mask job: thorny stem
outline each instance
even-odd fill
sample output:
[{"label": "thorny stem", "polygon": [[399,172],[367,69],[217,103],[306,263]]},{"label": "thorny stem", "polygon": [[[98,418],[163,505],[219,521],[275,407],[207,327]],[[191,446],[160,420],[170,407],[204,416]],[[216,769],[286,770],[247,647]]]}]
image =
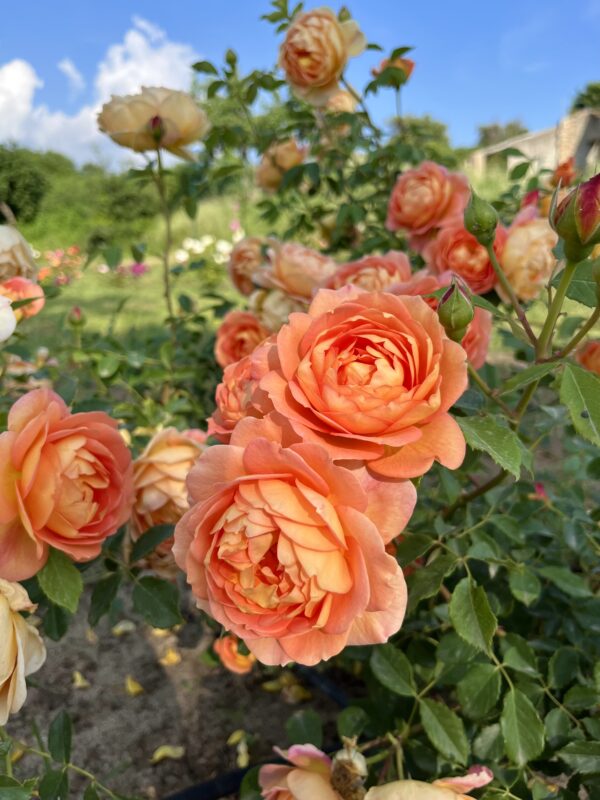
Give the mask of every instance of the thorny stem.
[{"label": "thorny stem", "polygon": [[503,269],[498,260],[492,244],[490,243],[486,248],[490,261],[499,281],[510,300],[510,301],[525,332],[534,347],[537,347],[537,339],[531,327],[524,310],[512,287],[505,274]]}]

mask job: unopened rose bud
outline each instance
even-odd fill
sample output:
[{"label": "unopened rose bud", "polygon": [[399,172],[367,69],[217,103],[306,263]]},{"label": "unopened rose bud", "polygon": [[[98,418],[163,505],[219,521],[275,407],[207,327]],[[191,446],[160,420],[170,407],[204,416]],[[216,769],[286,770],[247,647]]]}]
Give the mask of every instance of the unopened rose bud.
[{"label": "unopened rose bud", "polygon": [[579,262],[588,257],[596,244],[600,243],[600,173],[589,180],[581,184],[571,191],[567,196],[551,213],[551,225],[564,242],[564,249],[565,255],[571,262]]},{"label": "unopened rose bud", "polygon": [[470,198],[464,213],[464,224],[467,231],[473,235],[481,245],[486,246],[494,242],[496,229],[498,222],[498,215],[493,206],[478,196],[472,190]]},{"label": "unopened rose bud", "polygon": [[438,308],[438,316],[449,338],[460,343],[474,317],[474,308],[467,288],[463,283],[454,278],[450,286],[441,298]]},{"label": "unopened rose bud", "polygon": [[164,136],[166,131],[165,126],[162,119],[159,115],[155,115],[149,120],[148,125],[148,129],[151,135],[155,141],[157,145],[161,142]]},{"label": "unopened rose bud", "polygon": [[75,328],[84,327],[86,320],[85,315],[81,308],[75,305],[68,314],[67,321],[71,327]]}]

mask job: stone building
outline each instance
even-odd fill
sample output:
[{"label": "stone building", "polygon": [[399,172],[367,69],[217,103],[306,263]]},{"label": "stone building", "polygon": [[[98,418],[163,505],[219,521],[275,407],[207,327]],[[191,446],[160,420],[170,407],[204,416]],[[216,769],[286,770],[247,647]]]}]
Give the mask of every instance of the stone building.
[{"label": "stone building", "polygon": [[[490,157],[509,148],[516,148],[528,158],[533,161],[537,168],[553,169],[558,165],[571,157],[575,157],[575,165],[579,171],[600,169],[600,109],[588,109],[577,111],[561,119],[557,126],[540,131],[528,133],[513,137],[497,144],[475,150],[468,158],[466,163],[473,173],[480,175],[485,172]],[[507,165],[509,169],[523,159],[518,156],[508,156]]]}]

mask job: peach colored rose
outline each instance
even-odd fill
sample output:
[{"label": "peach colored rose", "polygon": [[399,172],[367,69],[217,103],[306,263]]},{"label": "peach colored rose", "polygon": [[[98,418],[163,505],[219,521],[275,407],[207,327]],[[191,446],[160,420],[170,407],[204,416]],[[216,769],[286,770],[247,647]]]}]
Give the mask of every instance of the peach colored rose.
[{"label": "peach colored rose", "polygon": [[219,657],[223,665],[230,671],[237,674],[247,674],[252,671],[253,666],[256,661],[256,657],[252,653],[245,655],[239,651],[239,641],[236,636],[226,635],[215,641],[212,647]]},{"label": "peach colored rose", "polygon": [[355,110],[358,102],[355,96],[350,92],[344,89],[338,88],[329,98],[325,106],[325,110],[331,113],[353,113]]},{"label": "peach colored rose", "polygon": [[286,323],[291,313],[301,311],[305,311],[308,306],[308,299],[293,297],[281,289],[261,289],[253,292],[248,301],[248,309],[258,317],[260,321],[269,331],[276,332]]},{"label": "peach colored rose", "polygon": [[99,555],[103,541],[129,519],[133,496],[131,456],[117,429],[117,423],[103,412],[70,413],[63,400],[49,389],[38,389],[25,394],[12,407],[8,416],[8,430],[0,435],[0,576],[9,580],[20,580],[31,577],[46,563],[49,545],[61,550],[77,561],[87,561]]},{"label": "peach colored rose", "polygon": [[271,288],[278,288],[297,298],[309,299],[317,288],[335,272],[338,266],[332,258],[323,255],[317,251],[299,244],[291,243],[276,244],[269,252],[270,269],[261,275],[261,279],[264,285]]},{"label": "peach colored rose", "polygon": [[[497,278],[485,247],[477,242],[474,236],[465,229],[462,218],[456,217],[447,221],[437,234],[423,249],[423,256],[431,271],[440,274],[450,270],[463,279],[474,294],[483,294],[496,287]],[[500,226],[497,228],[494,246],[497,256],[501,253],[506,237],[506,230]]]},{"label": "peach colored rose", "polygon": [[411,515],[417,496],[411,481],[374,481],[365,470],[350,471],[334,465],[323,447],[303,443],[284,448],[276,441],[277,429],[269,420],[246,419],[237,424],[230,445],[212,446],[199,459],[188,477],[191,507],[176,527],[174,551],[176,561],[185,573],[200,607],[242,640],[262,663],[279,666],[294,661],[310,666],[338,654],[346,645],[384,642],[400,627],[405,613],[406,591],[402,573],[396,561],[385,552],[385,542],[398,534]]},{"label": "peach colored rose", "polygon": [[[534,218],[522,224],[512,225],[508,232],[500,257],[501,264],[508,279],[517,296],[522,300],[534,300],[551,277],[558,261],[552,251],[558,241],[558,236],[552,229],[546,218]],[[502,287],[498,286],[496,290],[503,299],[507,299]]]},{"label": "peach colored rose", "polygon": [[286,37],[280,49],[279,64],[286,74],[286,78],[295,94],[307,102],[319,107],[325,105],[330,96],[338,89],[338,82],[350,57],[356,56],[363,52],[366,46],[365,38],[354,19],[340,22],[331,9],[323,7],[296,15],[287,31]]},{"label": "peach colored rose", "polygon": [[361,460],[376,475],[397,478],[410,478],[425,474],[436,460],[452,469],[459,467],[465,455],[464,437],[448,410],[467,388],[466,354],[461,346],[449,340],[435,313],[422,298],[379,293],[364,293],[356,287],[345,287],[337,291],[321,290],[316,296],[307,314],[293,314],[277,336],[276,344],[271,346],[268,358],[270,370],[260,383],[275,408],[301,440],[317,442],[325,446],[334,460]]},{"label": "peach colored rose", "polygon": [[98,124],[101,131],[107,134],[118,144],[138,152],[148,151],[163,148],[176,155],[189,160],[193,160],[193,156],[185,147],[206,135],[210,127],[206,114],[198,105],[192,96],[186,92],[159,87],[142,87],[140,92],[132,95],[112,96],[111,100],[104,104],[98,116]]},{"label": "peach colored rose", "polygon": [[403,230],[415,236],[426,234],[442,225],[449,218],[462,212],[466,206],[470,193],[467,179],[463,174],[449,172],[442,166],[430,161],[425,161],[417,167],[407,171],[399,176],[390,196],[386,225],[390,231]]},{"label": "peach colored rose", "polygon": [[381,72],[389,66],[402,70],[405,76],[405,82],[408,81],[411,76],[415,66],[415,62],[409,58],[399,57],[392,60],[386,58],[382,60],[379,66],[371,70],[373,77],[377,77]]},{"label": "peach colored rose", "polygon": [[10,714],[18,712],[25,702],[27,690],[25,677],[40,669],[45,660],[46,650],[38,631],[21,615],[21,611],[33,612],[37,607],[31,602],[25,589],[19,584],[0,579],[0,726],[4,726]]},{"label": "peach colored rose", "polygon": [[[461,343],[469,361],[475,369],[480,369],[486,361],[492,329],[492,314],[483,308],[475,307],[474,316]],[[431,295],[439,289],[450,285],[452,278],[452,273],[448,272],[437,275],[430,273],[426,268],[413,274],[408,281],[393,285],[389,290],[392,294],[403,295],[421,295],[432,309],[437,311],[439,301],[437,297]]]},{"label": "peach colored rose", "polygon": [[302,164],[306,156],[306,148],[300,147],[294,138],[285,141],[272,143],[263,154],[255,173],[255,179],[258,186],[266,191],[276,191],[279,187],[286,172],[293,167]]},{"label": "peach colored rose", "polygon": [[263,326],[255,315],[249,312],[237,310],[232,310],[225,316],[217,332],[215,346],[215,357],[219,365],[223,368],[234,363],[250,353],[269,335],[269,331]]},{"label": "peach colored rose", "polygon": [[255,290],[254,277],[266,263],[266,253],[264,249],[269,240],[259,237],[247,237],[235,245],[230,255],[228,268],[231,279],[235,287],[243,294],[247,296]]},{"label": "peach colored rose", "polygon": [[405,253],[398,251],[391,251],[383,255],[368,255],[356,261],[346,263],[339,266],[334,274],[324,282],[323,288],[337,289],[350,284],[355,285],[367,291],[378,291],[387,290],[392,285],[396,283],[409,280],[411,276],[411,265]]},{"label": "peach colored rose", "polygon": [[478,765],[470,768],[465,776],[435,780],[432,784],[419,781],[407,780],[395,781],[391,783],[371,788],[366,795],[365,800],[472,800],[469,792],[487,785],[493,780],[493,773],[488,768]]},{"label": "peach colored rose", "polygon": [[262,417],[261,412],[253,402],[258,388],[258,377],[257,362],[249,355],[225,368],[222,381],[217,388],[215,397],[216,409],[208,420],[208,435],[215,437],[224,443],[228,443],[232,432],[238,422],[247,416]]},{"label": "peach colored rose", "polygon": [[34,278],[37,271],[30,246],[17,229],[13,225],[1,224],[0,229],[0,282],[16,277]]},{"label": "peach colored rose", "polygon": [[579,364],[585,368],[600,375],[600,340],[589,340],[579,347],[576,352],[575,357]]},{"label": "peach colored rose", "polygon": [[341,800],[340,796],[333,788],[331,784],[332,761],[327,755],[311,744],[294,745],[286,751],[274,748],[277,753],[293,766],[269,764],[261,767],[259,773],[259,783],[263,800]]},{"label": "peach colored rose", "polygon": [[[134,541],[147,530],[156,525],[175,524],[188,509],[186,482],[187,475],[195,461],[205,448],[206,434],[202,431],[193,431],[180,432],[173,428],[166,428],[156,433],[141,454],[133,463],[134,505],[132,511],[132,537]],[[170,552],[173,541],[167,547]],[[163,542],[161,546],[167,546],[167,542]]]},{"label": "peach colored rose", "polygon": [[43,289],[35,282],[25,278],[19,277],[14,277],[0,284],[0,295],[5,296],[13,302],[25,300],[32,300],[24,306],[14,309],[14,311],[17,321],[37,315],[43,308],[45,304],[45,298]]}]

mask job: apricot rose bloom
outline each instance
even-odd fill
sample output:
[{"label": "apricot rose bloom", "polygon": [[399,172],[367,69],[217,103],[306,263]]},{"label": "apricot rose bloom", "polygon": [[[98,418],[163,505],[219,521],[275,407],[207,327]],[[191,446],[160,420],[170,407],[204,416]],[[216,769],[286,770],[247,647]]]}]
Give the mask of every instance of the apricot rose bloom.
[{"label": "apricot rose bloom", "polygon": [[278,189],[286,172],[295,166],[302,164],[306,156],[306,148],[300,147],[294,138],[281,142],[276,142],[270,145],[263,155],[255,173],[256,184],[265,191],[272,192]]},{"label": "apricot rose bloom", "polygon": [[[461,277],[475,294],[484,294],[496,287],[497,277],[485,247],[479,243],[473,235],[467,231],[461,217],[455,217],[445,223],[434,238],[426,244],[423,250],[423,256],[430,270],[438,274],[450,271]],[[501,253],[506,237],[506,230],[498,225],[494,246],[497,257]]]},{"label": "apricot rose bloom", "polygon": [[217,639],[214,643],[213,648],[219,657],[223,665],[231,672],[238,674],[248,674],[252,669],[257,658],[251,653],[246,655],[240,652],[239,647],[239,641],[236,636],[227,635]]},{"label": "apricot rose bloom", "polygon": [[576,352],[575,357],[579,364],[585,368],[600,375],[600,340],[592,340],[584,343]]},{"label": "apricot rose bloom", "polygon": [[208,435],[213,436],[223,443],[228,443],[232,432],[238,422],[242,419],[249,416],[259,417],[263,415],[253,401],[258,388],[258,380],[259,374],[255,361],[248,355],[225,368],[222,381],[217,387],[215,397],[216,409],[208,420]]},{"label": "apricot rose bloom", "polygon": [[403,57],[398,57],[392,60],[386,58],[382,60],[379,66],[371,70],[373,77],[377,77],[379,75],[388,67],[392,67],[401,70],[404,74],[405,83],[410,78],[415,67],[415,62],[411,59]]},{"label": "apricot rose bloom", "polygon": [[0,640],[1,644],[0,655],[0,726],[4,726],[10,714],[18,712],[25,702],[27,690],[25,677],[40,669],[45,660],[46,650],[38,631],[22,617],[21,611],[33,612],[36,607],[31,601],[25,589],[19,584],[0,579]]},{"label": "apricot rose bloom", "polygon": [[250,353],[269,335],[269,331],[264,327],[255,315],[247,311],[233,310],[225,316],[217,332],[215,346],[215,357],[219,365],[223,368],[234,363]]},{"label": "apricot rose bloom", "polygon": [[358,102],[355,96],[345,89],[338,88],[329,98],[325,106],[326,111],[333,113],[351,113],[355,111]]},{"label": "apricot rose bloom", "polygon": [[163,524],[175,524],[188,508],[186,482],[187,475],[196,460],[205,448],[206,434],[200,430],[180,432],[174,428],[166,428],[156,433],[138,458],[133,463],[134,502],[132,512],[132,536],[134,540],[151,527]]},{"label": "apricot rose bloom", "polygon": [[389,200],[386,227],[392,231],[403,230],[414,236],[420,236],[440,227],[447,220],[463,211],[469,199],[470,191],[467,179],[463,174],[449,172],[445,167],[430,161],[425,161],[416,168],[406,171],[398,177]]},{"label": "apricot rose bloom", "polygon": [[235,245],[231,252],[228,266],[229,274],[234,285],[241,294],[248,296],[254,291],[255,287],[254,277],[265,264],[266,256],[264,249],[267,240],[260,237],[247,237]]},{"label": "apricot rose bloom", "polygon": [[193,156],[185,147],[206,135],[210,127],[208,119],[204,111],[200,108],[191,95],[185,92],[161,87],[143,87],[139,93],[130,95],[112,96],[110,101],[104,104],[98,116],[98,124],[101,131],[107,134],[118,144],[138,152],[150,151],[162,148],[180,157],[193,160]]},{"label": "apricot rose bloom", "polygon": [[366,795],[365,800],[472,800],[469,791],[487,786],[493,779],[493,773],[488,768],[478,765],[470,768],[467,774],[463,776],[436,780],[431,784],[419,781],[407,780],[395,781],[391,783],[371,788]]},{"label": "apricot rose bloom", "polygon": [[45,304],[45,298],[43,288],[33,281],[22,277],[13,277],[0,284],[0,295],[6,297],[14,303],[16,301],[29,300],[30,302],[14,310],[17,321],[37,315],[43,308]]},{"label": "apricot rose bloom", "polygon": [[286,37],[280,49],[279,66],[285,71],[287,80],[296,95],[314,106],[323,107],[338,88],[338,82],[350,57],[359,56],[366,48],[366,39],[354,20],[339,21],[332,10],[324,6],[296,15],[287,31]]},{"label": "apricot rose bloom", "polygon": [[260,276],[265,286],[272,288],[278,288],[297,298],[304,299],[310,299],[317,288],[337,270],[338,266],[333,259],[317,251],[299,244],[289,242],[274,245],[269,252],[270,268]]},{"label": "apricot rose bloom", "polygon": [[292,765],[267,764],[261,767],[258,776],[262,797],[266,800],[340,800],[340,796],[333,788],[331,784],[332,761],[327,755],[310,743],[291,747],[285,752],[276,747],[275,751]]},{"label": "apricot rose bloom", "polygon": [[336,655],[347,645],[383,643],[401,626],[406,608],[406,586],[397,561],[385,552],[385,542],[397,535],[409,519],[417,499],[411,481],[375,481],[362,469],[355,473],[335,465],[321,446],[302,443],[284,449],[276,440],[278,429],[267,420],[245,419],[236,426],[230,444],[211,447],[199,459],[188,477],[191,508],[176,526],[174,552],[176,562],[185,573],[199,607],[244,641],[251,652],[266,665],[282,665],[294,661],[310,666]]},{"label": "apricot rose bloom", "polygon": [[467,387],[466,353],[461,346],[449,340],[436,314],[421,297],[397,296],[387,293],[366,293],[355,287],[345,287],[337,291],[319,290],[307,314],[291,314],[289,323],[281,329],[268,354],[269,371],[260,382],[275,409],[287,422],[300,440],[316,442],[324,446],[335,461],[360,460],[376,475],[401,479],[416,477],[428,471],[435,460],[452,469],[458,468],[465,457],[465,442],[461,430],[448,411]]},{"label": "apricot rose bloom", "polygon": [[37,271],[30,246],[17,229],[13,225],[1,224],[0,229],[0,282],[19,276],[30,278],[34,277]]},{"label": "apricot rose bloom", "polygon": [[[551,277],[556,266],[557,260],[552,251],[558,241],[558,236],[552,229],[546,218],[535,218],[520,224],[514,225],[509,229],[501,255],[501,263],[507,278],[520,300],[534,300]],[[506,298],[500,285],[497,290],[501,297]]]},{"label": "apricot rose bloom", "polygon": [[357,286],[367,291],[382,291],[397,283],[409,280],[411,276],[411,265],[405,253],[398,251],[391,251],[383,255],[368,255],[358,260],[342,264],[333,275],[324,282],[323,288],[337,289],[350,284]]},{"label": "apricot rose bloom", "polygon": [[88,561],[99,555],[103,541],[129,519],[133,496],[131,456],[118,431],[116,422],[103,412],[71,413],[62,399],[48,388],[31,391],[15,402],[8,414],[8,430],[0,434],[0,577],[10,580],[22,580],[32,576],[46,563],[49,546],[59,549],[77,561]]}]

